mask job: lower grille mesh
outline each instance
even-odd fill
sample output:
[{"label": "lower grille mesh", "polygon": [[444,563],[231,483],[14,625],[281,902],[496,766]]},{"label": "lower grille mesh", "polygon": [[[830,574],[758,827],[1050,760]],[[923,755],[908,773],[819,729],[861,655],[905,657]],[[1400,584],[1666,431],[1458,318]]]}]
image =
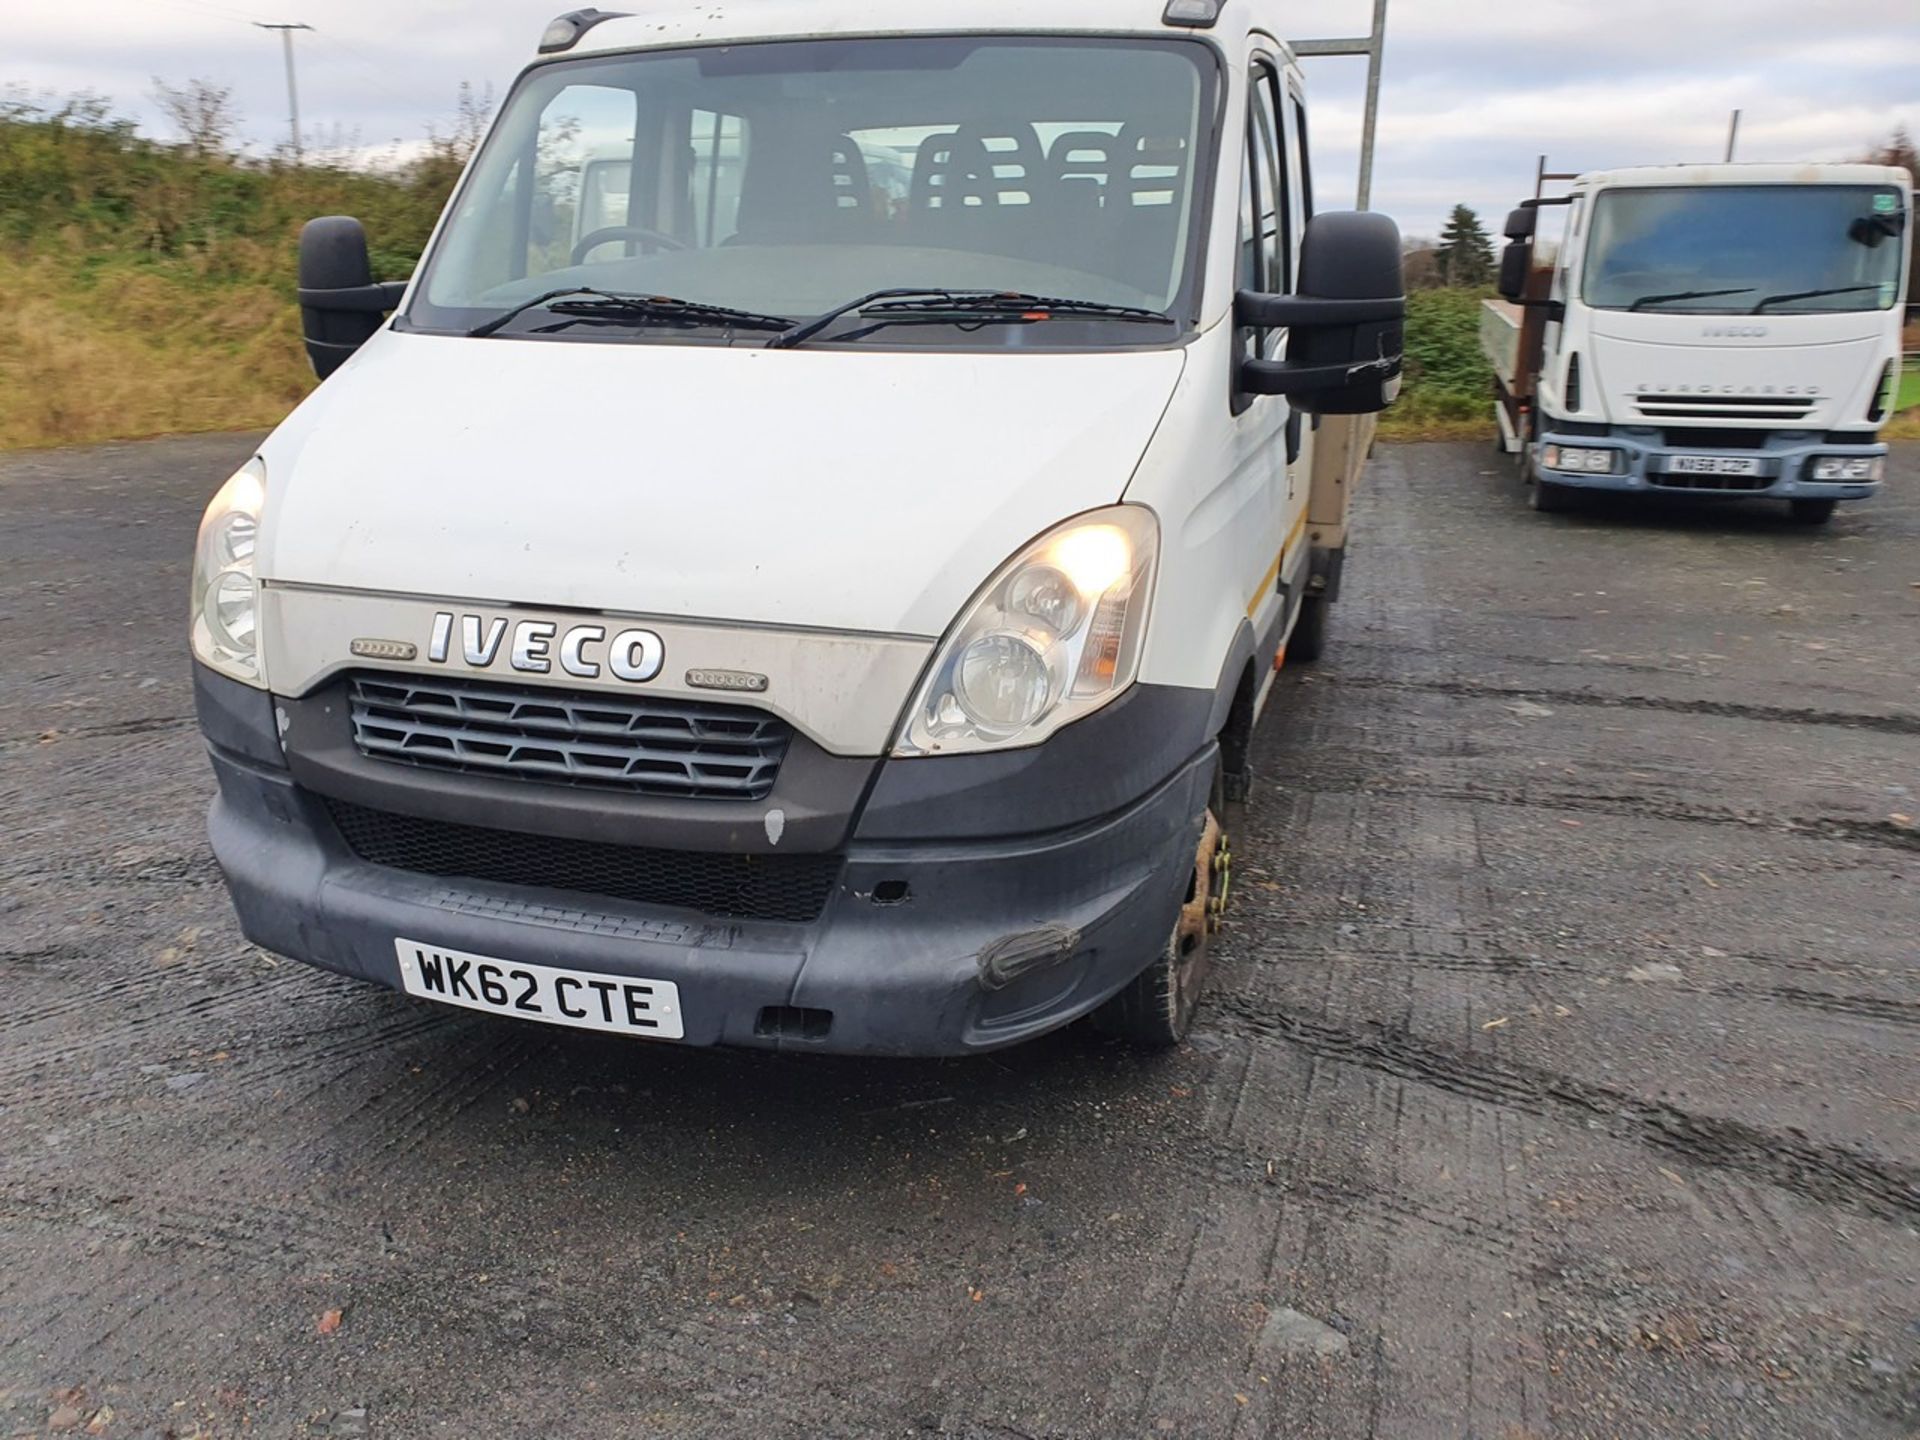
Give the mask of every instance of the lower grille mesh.
[{"label": "lower grille mesh", "polygon": [[517,833],[408,817],[328,798],[322,801],[350,850],[369,863],[435,876],[559,890],[694,911],[716,918],[806,923],[817,919],[839,878],[841,857],[830,855],[746,855],[659,850]]}]

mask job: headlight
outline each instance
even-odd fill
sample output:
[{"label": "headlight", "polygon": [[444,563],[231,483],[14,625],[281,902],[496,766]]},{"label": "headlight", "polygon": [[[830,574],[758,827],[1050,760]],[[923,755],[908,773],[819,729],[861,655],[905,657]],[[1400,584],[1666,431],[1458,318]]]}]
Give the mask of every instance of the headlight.
[{"label": "headlight", "polygon": [[199,661],[232,678],[263,689],[265,685],[258,649],[258,586],[254,561],[265,488],[265,467],[257,457],[229,479],[208,507],[200,528],[194,563],[191,616],[192,648]]},{"label": "headlight", "polygon": [[910,709],[895,755],[954,754],[1033,745],[1113,700],[1134,682],[1144,638],[1158,548],[1158,524],[1151,512],[1139,506],[1118,506],[1079,517],[1037,539],[997,573],[951,629]]},{"label": "headlight", "polygon": [[1606,474],[1615,473],[1620,452],[1610,448],[1567,447],[1551,444],[1544,447],[1542,458],[1545,468],[1564,472]]},{"label": "headlight", "polygon": [[1817,482],[1844,483],[1876,483],[1883,480],[1885,464],[1883,456],[1826,456],[1816,458],[1813,463],[1811,478]]}]

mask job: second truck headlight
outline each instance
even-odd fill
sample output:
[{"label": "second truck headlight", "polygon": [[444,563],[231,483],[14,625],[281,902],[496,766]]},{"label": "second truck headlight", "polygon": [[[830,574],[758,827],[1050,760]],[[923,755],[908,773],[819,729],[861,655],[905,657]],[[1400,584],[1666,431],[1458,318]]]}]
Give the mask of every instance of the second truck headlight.
[{"label": "second truck headlight", "polygon": [[208,507],[200,528],[193,571],[191,617],[192,647],[197,659],[228,677],[259,688],[265,688],[258,649],[259,592],[255,560],[260,518],[265,496],[265,467],[257,457],[228,480]]},{"label": "second truck headlight", "polygon": [[1003,567],[973,601],[944,641],[909,714],[895,753],[903,756],[976,752],[1036,745],[1063,726],[1108,704],[1134,682],[1142,649],[1158,548],[1158,522],[1144,507],[1123,505],[1083,515],[1041,536]]}]

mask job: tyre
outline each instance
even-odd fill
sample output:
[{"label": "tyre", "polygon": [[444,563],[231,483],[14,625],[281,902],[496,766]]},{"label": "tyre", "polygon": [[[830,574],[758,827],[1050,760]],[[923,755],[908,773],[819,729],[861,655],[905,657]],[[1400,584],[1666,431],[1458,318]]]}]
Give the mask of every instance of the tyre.
[{"label": "tyre", "polygon": [[1092,1014],[1092,1023],[1098,1031],[1144,1051],[1165,1051],[1179,1044],[1190,1031],[1209,969],[1211,942],[1229,894],[1231,871],[1230,838],[1223,828],[1221,817],[1238,810],[1226,802],[1223,772],[1216,768],[1211,802],[1203,817],[1202,830],[1186,898],[1159,953],[1141,974]]},{"label": "tyre", "polygon": [[1309,596],[1303,600],[1299,617],[1285,652],[1287,662],[1311,665],[1322,658],[1326,644],[1326,635],[1330,606],[1323,596]]},{"label": "tyre", "polygon": [[1554,514],[1564,513],[1571,509],[1573,504],[1573,491],[1571,487],[1536,477],[1533,483],[1530,500],[1531,508],[1541,513]]},{"label": "tyre", "polygon": [[1830,499],[1797,499],[1789,502],[1790,518],[1797,523],[1810,526],[1825,525],[1832,519],[1838,502]]}]

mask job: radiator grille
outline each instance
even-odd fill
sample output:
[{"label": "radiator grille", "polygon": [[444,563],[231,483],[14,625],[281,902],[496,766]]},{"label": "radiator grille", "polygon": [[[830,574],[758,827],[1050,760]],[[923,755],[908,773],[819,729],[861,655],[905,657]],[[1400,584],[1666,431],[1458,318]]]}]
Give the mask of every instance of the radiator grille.
[{"label": "radiator grille", "polygon": [[842,860],[834,855],[748,855],[660,850],[510,832],[404,816],[327,798],[322,801],[349,849],[368,863],[439,877],[549,889],[693,911],[715,918],[807,923],[817,919],[838,881]]},{"label": "radiator grille", "polygon": [[360,675],[351,680],[350,708],[356,744],[365,755],[430,768],[620,790],[636,794],[753,801],[771,793],[793,733],[784,721],[747,707],[652,697],[545,690],[479,681]]},{"label": "radiator grille", "polygon": [[1772,423],[1784,423],[1803,420],[1812,415],[1819,402],[1815,398],[1792,396],[1728,396],[1644,393],[1635,396],[1635,403],[1643,416],[1653,420],[1746,421]]}]

